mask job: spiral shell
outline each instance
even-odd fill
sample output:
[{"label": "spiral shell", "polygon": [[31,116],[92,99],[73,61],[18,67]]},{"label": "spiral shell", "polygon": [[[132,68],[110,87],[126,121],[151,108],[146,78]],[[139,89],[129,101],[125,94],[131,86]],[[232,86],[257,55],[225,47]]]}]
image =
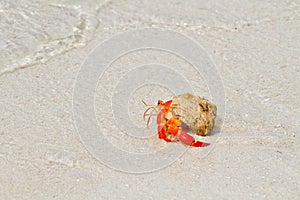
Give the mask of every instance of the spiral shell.
[{"label": "spiral shell", "polygon": [[201,136],[205,136],[211,133],[214,125],[214,121],[217,113],[217,107],[204,98],[187,93],[180,95],[174,97],[172,103],[173,112],[178,115],[182,123],[183,128],[188,129],[194,133]]}]

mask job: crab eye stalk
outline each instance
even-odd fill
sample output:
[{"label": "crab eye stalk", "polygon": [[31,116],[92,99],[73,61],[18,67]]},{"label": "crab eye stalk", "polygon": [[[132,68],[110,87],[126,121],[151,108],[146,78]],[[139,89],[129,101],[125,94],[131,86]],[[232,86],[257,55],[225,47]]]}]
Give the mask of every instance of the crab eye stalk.
[{"label": "crab eye stalk", "polygon": [[164,102],[162,100],[158,100],[157,106],[158,105],[159,106],[160,105],[164,105]]}]

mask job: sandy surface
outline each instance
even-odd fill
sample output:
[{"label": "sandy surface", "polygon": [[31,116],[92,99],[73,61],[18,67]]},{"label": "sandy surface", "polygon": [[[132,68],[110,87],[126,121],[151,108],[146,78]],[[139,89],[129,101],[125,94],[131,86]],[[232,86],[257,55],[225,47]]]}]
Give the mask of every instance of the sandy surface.
[{"label": "sandy surface", "polygon": [[[169,1],[165,3],[158,1],[91,1],[84,3],[69,1],[45,3],[25,1],[18,5],[5,0],[0,3],[0,89],[0,199],[202,199],[295,199],[300,197],[300,102],[300,71],[300,7],[298,1],[216,1],[209,3],[196,1]],[[115,60],[95,84],[97,88],[93,91],[96,117],[102,132],[102,137],[93,135],[88,128],[84,135],[78,132],[78,126],[73,107],[73,94],[81,67],[89,61],[99,59],[98,55],[91,56],[98,45],[117,34],[149,27],[181,33],[200,44],[214,64],[222,81],[226,113],[217,124],[217,130],[213,135],[202,139],[213,143],[209,149],[188,149],[181,157],[182,145],[166,144],[155,137],[155,124],[151,124],[151,129],[140,133],[128,129],[129,125],[141,131],[146,128],[141,115],[145,108],[140,103],[141,98],[153,104],[159,97],[167,101],[172,95],[166,83],[174,84],[179,91],[185,91],[180,81],[186,80],[192,89],[202,96],[213,99],[212,88],[220,87],[209,84],[215,77],[202,77],[196,74],[187,62],[167,52],[149,49],[132,52]],[[155,62],[171,67],[169,80],[164,71],[150,71],[156,67],[150,65],[149,74],[156,83],[143,86],[136,84],[131,95],[122,92],[117,83],[129,83],[128,88],[135,83],[123,79],[129,71],[139,74],[133,68]],[[97,142],[103,138],[113,145],[106,149],[104,144]],[[89,123],[94,119],[87,114],[82,121]],[[147,156],[143,164],[137,159],[139,154]],[[114,44],[112,51],[108,51],[106,58],[120,46]],[[142,140],[137,134],[143,134],[150,137]],[[124,159],[119,151],[131,156]],[[142,173],[145,165],[150,173]],[[174,71],[185,79],[176,78]],[[92,142],[90,146],[85,143],[86,138]],[[93,79],[86,77],[87,84]],[[149,152],[154,153],[152,159]]]}]

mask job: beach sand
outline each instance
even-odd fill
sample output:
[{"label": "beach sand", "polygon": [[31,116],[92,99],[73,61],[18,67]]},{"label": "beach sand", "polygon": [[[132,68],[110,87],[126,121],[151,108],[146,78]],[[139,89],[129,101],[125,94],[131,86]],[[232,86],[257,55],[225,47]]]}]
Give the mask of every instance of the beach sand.
[{"label": "beach sand", "polygon": [[[300,195],[300,100],[299,86],[300,82],[300,6],[298,1],[214,1],[209,3],[204,1],[134,1],[91,1],[84,3],[78,1],[24,2],[19,5],[6,0],[0,3],[0,143],[0,199],[184,199],[297,199]],[[105,55],[92,55],[104,41],[110,41],[114,36],[143,28],[154,28],[182,34],[200,44],[206,53],[204,57],[210,59],[218,72],[215,77],[199,76],[186,60],[175,56],[169,52],[150,49],[137,50],[116,59],[99,78],[95,90],[79,93],[80,97],[94,97],[95,115],[103,133],[98,136],[92,134],[93,129],[88,127],[82,134],[78,121],[82,120],[82,127],[94,121],[94,116],[87,115],[79,116],[74,109],[77,105],[76,87],[81,87],[80,74],[89,61],[96,61],[102,57],[107,58],[120,47],[116,44]],[[225,105],[217,105],[224,114],[216,124],[215,133],[202,139],[211,143],[209,148],[185,148],[179,144],[168,144],[156,137],[154,122],[147,130],[142,117],[145,108],[140,100],[155,104],[158,99],[168,100],[173,94],[168,84],[174,86],[180,92],[185,92],[184,81],[199,95],[214,101],[213,92],[225,94],[224,99],[217,99]],[[125,78],[130,71],[139,77],[144,68],[135,68],[153,63],[158,63],[169,68],[149,65],[149,80],[145,78],[145,82],[156,82],[142,86]],[[211,80],[218,81],[219,76],[221,85],[211,85]],[[88,83],[93,79],[88,76],[82,78]],[[100,143],[103,138],[112,146]],[[90,77],[97,72],[91,70]],[[137,154],[145,156],[139,160]],[[86,103],[83,98],[78,102]]]}]

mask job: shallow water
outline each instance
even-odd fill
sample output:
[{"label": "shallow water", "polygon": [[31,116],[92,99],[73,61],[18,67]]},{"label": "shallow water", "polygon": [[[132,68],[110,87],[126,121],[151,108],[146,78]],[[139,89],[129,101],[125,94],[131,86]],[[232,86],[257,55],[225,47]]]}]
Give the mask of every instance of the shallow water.
[{"label": "shallow water", "polygon": [[98,25],[98,21],[95,16],[96,8],[92,8],[87,5],[82,6],[76,1],[65,4],[60,1],[32,1],[26,0],[21,3],[6,0],[0,2],[0,74],[15,70],[19,68],[25,67],[41,63],[44,63],[53,57],[64,53],[74,48],[86,45],[87,41],[89,41]]}]

